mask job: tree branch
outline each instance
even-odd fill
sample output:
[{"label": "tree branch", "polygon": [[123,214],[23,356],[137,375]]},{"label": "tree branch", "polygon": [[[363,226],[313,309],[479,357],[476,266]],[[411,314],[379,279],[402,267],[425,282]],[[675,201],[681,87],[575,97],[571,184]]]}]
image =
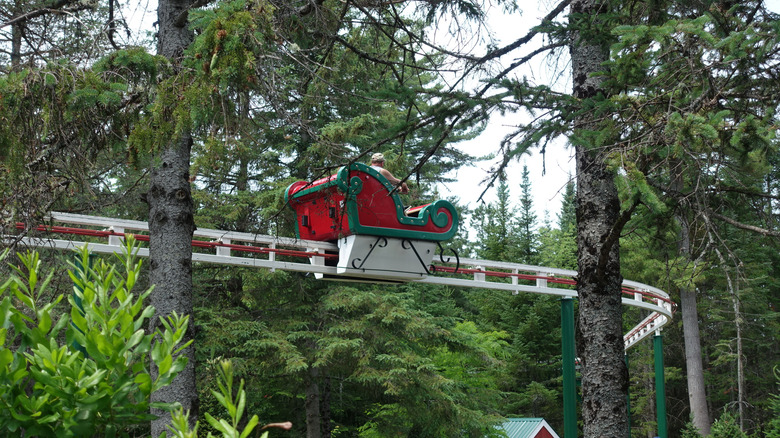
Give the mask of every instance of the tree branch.
[{"label": "tree branch", "polygon": [[597,277],[601,278],[605,275],[601,273],[605,270],[610,257],[609,256],[611,249],[619,240],[620,235],[624,227],[631,217],[636,208],[640,204],[641,196],[636,196],[631,206],[622,212],[620,216],[612,228],[610,233],[604,241],[600,249],[599,258],[597,269],[599,273]]},{"label": "tree branch", "polygon": [[174,23],[175,26],[180,28],[186,26],[188,17],[188,14],[191,9],[197,8],[208,5],[212,0],[196,0],[189,6],[179,15]]},{"label": "tree branch", "polygon": [[[418,162],[407,177],[401,181],[404,182],[413,174],[420,171],[420,170],[441,146],[457,123],[465,116],[468,110],[462,111],[453,111],[455,114],[452,121],[448,124],[436,142],[424,155]],[[560,44],[552,44],[538,49],[517,61],[499,73],[494,79],[483,86],[476,95],[471,98],[482,99],[486,92],[495,85],[495,82],[505,77],[510,72],[519,66],[528,61],[533,57],[545,50],[560,46]]]},{"label": "tree branch", "polygon": [[767,199],[772,199],[776,200],[780,199],[780,195],[774,195],[769,193],[753,191],[754,190],[743,189],[735,187],[717,187],[714,191],[717,193],[726,192],[730,192],[737,193],[749,196]]},{"label": "tree branch", "polygon": [[[441,71],[434,68],[423,67],[403,62],[390,61],[381,59],[374,56],[360,49],[343,38],[337,35],[332,35],[330,38],[352,51],[361,58],[368,60],[377,64],[386,65],[392,67],[397,66],[408,67],[423,71],[427,71],[432,72]],[[327,35],[319,34],[324,37],[328,37]]]},{"label": "tree branch", "polygon": [[514,50],[527,43],[535,36],[539,33],[540,26],[546,22],[549,22],[562,12],[569,4],[571,0],[563,0],[547,15],[542,19],[541,24],[533,27],[526,35],[505,47],[489,52],[482,57],[478,59],[479,64],[504,55]]},{"label": "tree branch", "polygon": [[65,11],[65,7],[74,3],[78,3],[79,0],[60,0],[51,6],[31,11],[10,19],[0,24],[0,28],[2,28],[26,21],[49,13],[55,13]]},{"label": "tree branch", "polygon": [[765,236],[774,237],[780,237],[780,232],[774,231],[759,227],[742,223],[730,218],[714,212],[710,211],[709,214],[713,217],[729,224],[735,227],[745,230],[757,233]]},{"label": "tree branch", "polygon": [[316,7],[320,7],[324,2],[324,0],[309,0],[306,5],[298,9],[297,13],[299,14],[297,15],[303,16],[307,15],[312,12],[315,8]]}]

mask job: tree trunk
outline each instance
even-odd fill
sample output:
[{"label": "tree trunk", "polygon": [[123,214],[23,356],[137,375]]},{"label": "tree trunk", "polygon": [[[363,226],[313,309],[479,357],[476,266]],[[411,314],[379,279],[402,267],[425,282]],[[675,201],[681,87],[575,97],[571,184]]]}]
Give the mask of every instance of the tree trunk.
[{"label": "tree trunk", "polygon": [[[583,130],[597,131],[600,127],[591,117],[592,111],[575,118],[575,135],[578,139],[575,149],[577,176],[576,209],[577,223],[579,322],[582,363],[582,415],[584,422],[583,434],[587,438],[624,438],[628,432],[627,403],[628,371],[625,364],[622,330],[621,283],[619,251],[620,205],[613,172],[605,164],[606,150],[587,144],[586,135],[581,136]],[[570,5],[570,24],[574,29],[570,48],[573,79],[573,95],[582,101],[603,94],[602,79],[593,74],[604,69],[601,65],[608,57],[608,39],[599,28],[601,14],[609,13],[609,2],[601,0],[573,0]]]},{"label": "tree trunk", "polygon": [[[11,25],[12,30],[10,62],[12,70],[18,70],[21,64],[21,50],[25,21],[21,22],[16,22]],[[9,16],[15,16],[22,10],[22,6],[19,0],[15,0],[12,11],[11,10]]]},{"label": "tree trunk", "polygon": [[[646,399],[647,397],[648,410],[643,418],[643,421],[649,424],[655,422],[657,418],[657,412],[656,399],[652,395],[655,390],[655,386],[654,371],[652,363],[647,363],[643,366],[644,372],[642,373],[648,376],[644,380],[644,386],[647,393]],[[648,342],[648,352],[651,358],[654,353],[654,346]],[[658,435],[654,431],[648,430],[646,433],[648,438],[653,438]]]},{"label": "tree trunk", "polygon": [[[702,436],[709,435],[711,425],[706,395],[700,334],[696,298],[695,286],[691,283],[681,287],[680,292],[680,308],[682,316],[684,346],[685,352],[687,385],[692,422]],[[692,258],[690,238],[690,225],[688,220],[682,212],[678,212],[675,217],[680,229],[678,236],[677,249],[678,254],[681,258],[690,262]],[[672,175],[672,190],[682,192],[684,188],[682,172],[682,163],[673,161],[670,171]]]},{"label": "tree trunk", "polygon": [[[621,288],[622,278],[619,271],[619,246],[617,242],[604,245],[617,222],[619,207],[612,173],[607,170],[599,155],[577,147],[578,187],[577,217],[578,221],[578,273],[579,325],[581,336],[582,366],[582,389],[583,393],[582,412],[585,437],[625,438],[628,429],[626,400],[628,380],[628,371],[622,358],[624,351],[622,332]],[[606,260],[599,262],[603,256]]]},{"label": "tree trunk", "polygon": [[[191,195],[189,179],[190,155],[192,140],[189,132],[184,132],[178,138],[163,146],[155,161],[151,174],[151,183],[147,198],[149,206],[150,252],[150,282],[156,286],[150,300],[157,312],[151,323],[153,329],[159,323],[158,319],[174,312],[192,317],[192,252],[191,243],[194,230],[194,205]],[[192,41],[192,35],[185,25],[180,25],[179,19],[187,10],[191,0],[160,0],[158,4],[158,53],[169,58],[177,71],[184,50]],[[152,402],[180,402],[185,411],[190,411],[190,424],[194,425],[198,415],[198,403],[195,374],[194,347],[190,346],[181,353],[188,357],[188,364],[171,385],[152,394]],[[151,435],[156,438],[170,423],[170,416],[158,410],[151,411],[161,417],[152,421]],[[193,338],[194,321],[190,318],[189,331],[185,341]]]},{"label": "tree trunk", "polygon": [[23,28],[22,24],[12,24],[12,42],[10,59],[11,63],[12,70],[18,70],[20,66],[21,62],[21,48],[23,32]]},{"label": "tree trunk", "polygon": [[740,430],[745,431],[745,408],[747,404],[745,392],[745,380],[743,348],[743,341],[741,327],[741,322],[742,320],[739,301],[738,297],[735,293],[732,297],[733,301],[735,316],[737,351],[738,394],[740,423]]},{"label": "tree trunk", "polygon": [[309,371],[308,380],[305,390],[305,406],[306,416],[307,438],[319,438],[322,436],[321,429],[320,394],[318,383],[319,377],[319,369],[315,367],[311,367]]},{"label": "tree trunk", "polygon": [[[737,400],[740,430],[744,430],[744,409],[745,403],[744,388],[745,384],[741,322],[742,320],[738,294],[728,270],[725,259],[721,252],[716,247],[715,251],[720,261],[721,267],[726,277],[728,290],[732,303],[734,314],[734,319],[736,334],[736,345],[737,355],[736,359],[737,387]],[[710,233],[710,241],[714,240]]]},{"label": "tree trunk", "polygon": [[324,386],[321,398],[321,429],[324,437],[330,437],[332,432],[331,427],[331,401],[332,389],[330,377],[325,377],[324,382]]},{"label": "tree trunk", "polygon": [[742,319],[738,291],[733,288],[731,280],[729,280],[729,287],[734,313],[734,321],[736,332],[737,366],[738,406],[739,424],[740,430],[744,431],[745,407],[747,403],[745,399],[745,381],[742,333]]},{"label": "tree trunk", "polygon": [[688,287],[680,290],[680,310],[682,318],[685,353],[687,382],[689,401],[693,424],[702,436],[709,435],[711,426],[707,404],[701,349],[700,330],[699,330],[696,299],[696,292]]}]

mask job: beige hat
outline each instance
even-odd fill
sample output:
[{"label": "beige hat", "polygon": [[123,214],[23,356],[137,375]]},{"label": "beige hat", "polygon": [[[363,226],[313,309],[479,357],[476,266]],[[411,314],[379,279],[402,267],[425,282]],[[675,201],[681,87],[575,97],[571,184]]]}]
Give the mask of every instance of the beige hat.
[{"label": "beige hat", "polygon": [[371,162],[383,162],[385,161],[384,156],[382,153],[374,153],[371,158]]}]

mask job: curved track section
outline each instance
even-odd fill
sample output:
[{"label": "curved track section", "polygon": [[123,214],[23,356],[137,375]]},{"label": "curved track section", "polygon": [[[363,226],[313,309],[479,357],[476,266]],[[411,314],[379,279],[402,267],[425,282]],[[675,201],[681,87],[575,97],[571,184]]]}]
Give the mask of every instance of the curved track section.
[{"label": "curved track section", "polygon": [[[197,229],[194,234],[193,247],[193,261],[207,263],[302,272],[320,273],[337,278],[336,267],[325,260],[338,258],[338,247],[332,243],[208,229]],[[450,260],[443,258],[430,268],[432,274],[415,282],[449,286],[501,290],[515,294],[523,292],[576,298],[576,271],[495,261],[470,259]],[[50,224],[37,227],[34,233],[41,237],[3,236],[6,243],[16,242],[25,246],[73,249],[87,245],[95,253],[111,254],[119,251],[125,234],[132,234],[140,241],[149,241],[147,222],[53,212],[50,216]],[[667,293],[651,286],[631,281],[623,281],[623,305],[646,310],[649,314],[623,336],[626,350],[671,322],[674,306]],[[53,234],[80,236],[78,241],[52,238]],[[139,248],[138,256],[148,257],[148,248]],[[309,259],[305,262],[290,261],[296,259]]]}]

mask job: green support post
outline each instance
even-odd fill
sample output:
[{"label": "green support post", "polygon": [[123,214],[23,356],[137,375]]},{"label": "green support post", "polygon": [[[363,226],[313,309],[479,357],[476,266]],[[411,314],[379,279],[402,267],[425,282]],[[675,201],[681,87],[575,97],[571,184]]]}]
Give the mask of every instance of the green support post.
[{"label": "green support post", "polygon": [[663,347],[662,337],[658,331],[654,337],[654,352],[655,384],[657,415],[658,438],[668,438],[667,427],[667,418],[665,396],[665,383],[662,346]]},{"label": "green support post", "polygon": [[564,438],[573,438],[577,437],[576,383],[575,360],[574,306],[572,298],[563,298],[561,301],[562,352],[563,392],[564,422]]}]

